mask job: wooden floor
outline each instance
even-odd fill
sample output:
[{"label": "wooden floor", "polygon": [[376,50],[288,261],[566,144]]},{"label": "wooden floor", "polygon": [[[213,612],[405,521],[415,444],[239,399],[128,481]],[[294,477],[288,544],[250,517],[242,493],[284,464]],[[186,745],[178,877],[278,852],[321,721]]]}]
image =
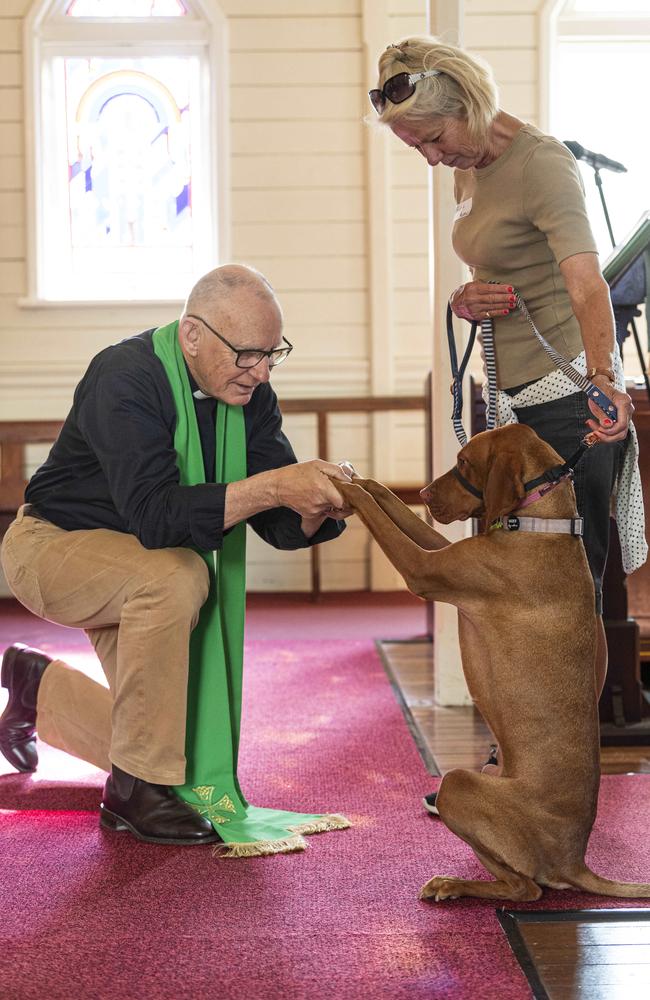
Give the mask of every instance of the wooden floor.
[{"label": "wooden floor", "polygon": [[514,952],[528,976],[535,998],[553,1000],[638,1000],[650,996],[650,910],[545,911],[533,912],[500,911],[498,916]]},{"label": "wooden floor", "polygon": [[[534,1000],[646,1000],[650,995],[650,908],[644,908],[635,915],[628,911],[566,911],[553,915],[547,911],[519,913],[511,911],[511,928],[507,928],[507,912],[497,911],[515,954],[528,978]],[[437,776],[454,767],[478,768],[486,761],[493,736],[474,707],[446,708],[435,705],[432,696],[432,659],[430,643],[422,641],[381,643],[380,649],[412,732],[429,772]],[[601,762],[603,773],[650,772],[650,747],[601,747]]]},{"label": "wooden floor", "polygon": [[[487,759],[490,744],[494,742],[492,734],[474,706],[446,708],[434,704],[432,693],[431,644],[424,641],[409,642],[387,642],[381,644],[383,655],[411,719],[411,726],[430,774],[441,774],[455,767],[479,768]],[[603,773],[650,773],[650,746],[601,747],[601,766]]]}]

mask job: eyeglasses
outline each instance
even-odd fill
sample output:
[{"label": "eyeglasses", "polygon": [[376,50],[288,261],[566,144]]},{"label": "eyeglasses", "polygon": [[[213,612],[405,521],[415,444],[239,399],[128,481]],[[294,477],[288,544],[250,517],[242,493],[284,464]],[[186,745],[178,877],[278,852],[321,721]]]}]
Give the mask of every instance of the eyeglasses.
[{"label": "eyeglasses", "polygon": [[201,317],[193,314],[187,314],[187,318],[195,319],[202,323],[236,355],[235,364],[238,368],[246,369],[253,368],[267,357],[270,369],[284,362],[293,349],[293,345],[283,336],[283,340],[287,346],[269,351],[246,349],[238,349],[231,344]]},{"label": "eyeglasses", "polygon": [[377,113],[382,114],[385,109],[387,100],[394,104],[402,103],[415,93],[416,83],[426,78],[440,75],[442,71],[434,69],[413,74],[402,72],[388,79],[384,85],[383,89],[372,89],[368,93],[371,102]]}]

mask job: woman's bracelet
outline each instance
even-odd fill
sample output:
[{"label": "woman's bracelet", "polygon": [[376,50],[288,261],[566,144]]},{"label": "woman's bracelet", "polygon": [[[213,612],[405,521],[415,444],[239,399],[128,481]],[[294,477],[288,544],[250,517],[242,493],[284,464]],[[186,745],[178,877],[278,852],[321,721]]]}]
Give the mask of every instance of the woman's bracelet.
[{"label": "woman's bracelet", "polygon": [[587,378],[592,379],[597,376],[602,376],[608,379],[609,383],[615,384],[615,376],[613,370],[611,369],[595,367],[587,368]]}]

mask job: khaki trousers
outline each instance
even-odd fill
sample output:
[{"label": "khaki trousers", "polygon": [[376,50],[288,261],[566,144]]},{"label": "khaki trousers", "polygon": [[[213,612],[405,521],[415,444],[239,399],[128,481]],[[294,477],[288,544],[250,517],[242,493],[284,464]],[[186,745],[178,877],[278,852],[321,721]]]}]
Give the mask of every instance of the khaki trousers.
[{"label": "khaki trousers", "polygon": [[63,662],[55,659],[45,670],[39,689],[37,711],[37,735],[49,744],[109,771],[112,762],[128,773],[146,781],[168,785],[185,782],[185,736],[189,638],[208,593],[209,581],[206,563],[194,550],[183,548],[145,549],[133,535],[103,529],[68,531],[28,515],[23,506],[5,535],[0,558],[8,583],[18,600],[39,617],[62,625],[84,629],[93,644],[109,684],[109,690]]}]

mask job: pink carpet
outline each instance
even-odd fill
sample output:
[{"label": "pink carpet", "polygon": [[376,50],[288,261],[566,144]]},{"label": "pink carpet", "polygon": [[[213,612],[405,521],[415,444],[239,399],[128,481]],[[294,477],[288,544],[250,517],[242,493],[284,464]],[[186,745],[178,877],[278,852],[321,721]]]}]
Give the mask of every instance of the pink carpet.
[{"label": "pink carpet", "polygon": [[[98,830],[96,811],[103,775],[74,761],[63,772],[64,755],[44,749],[43,766],[35,776],[0,775],[2,906],[0,937],[0,996],[9,1000],[191,1000],[210,993],[231,1000],[384,1000],[430,998],[521,1000],[531,995],[489,902],[458,901],[440,905],[418,902],[417,889],[435,872],[487,877],[469,849],[420,809],[420,796],[432,786],[410,737],[374,647],[369,641],[249,643],[241,778],[244,788],[255,804],[344,812],[355,823],[351,830],[311,837],[305,853],[239,861],[214,859],[209,849],[153,847]],[[650,784],[646,776],[606,777],[589,859],[596,871],[614,877],[650,879]],[[621,903],[592,896],[551,892],[529,908],[612,907]]]}]

